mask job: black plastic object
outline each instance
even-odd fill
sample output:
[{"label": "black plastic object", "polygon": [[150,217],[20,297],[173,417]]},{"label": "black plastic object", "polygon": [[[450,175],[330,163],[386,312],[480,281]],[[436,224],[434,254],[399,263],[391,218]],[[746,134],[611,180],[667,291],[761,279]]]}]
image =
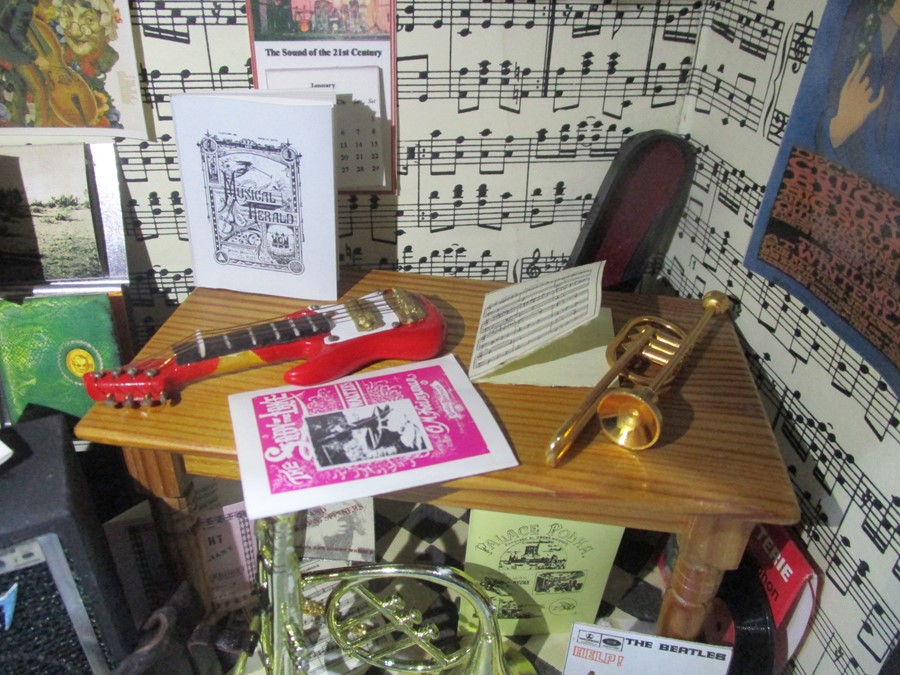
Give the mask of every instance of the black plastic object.
[{"label": "black plastic object", "polygon": [[[87,672],[82,669],[66,670],[69,664],[84,664],[86,653],[102,657],[108,669],[133,650],[137,633],[99,520],[74,451],[69,424],[63,415],[53,415],[18,424],[0,431],[0,437],[15,453],[10,465],[0,473],[0,596],[18,584],[17,599],[8,630],[0,630],[0,673]],[[91,661],[91,672],[104,672]]]},{"label": "black plastic object", "polygon": [[751,554],[745,554],[738,568],[725,573],[717,595],[730,614],[734,625],[733,652],[728,675],[763,675],[772,674],[774,669],[776,646],[776,629],[770,604],[759,576],[759,567]]}]

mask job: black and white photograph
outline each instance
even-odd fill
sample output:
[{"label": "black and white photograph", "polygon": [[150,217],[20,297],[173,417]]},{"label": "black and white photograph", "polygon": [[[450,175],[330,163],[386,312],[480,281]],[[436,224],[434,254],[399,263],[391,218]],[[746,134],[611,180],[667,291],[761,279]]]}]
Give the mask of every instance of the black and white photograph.
[{"label": "black and white photograph", "polygon": [[401,399],[377,405],[306,417],[317,464],[321,468],[377,460],[397,455],[430,450],[430,442],[410,400]]},{"label": "black and white photograph", "polygon": [[84,169],[84,148],[80,145],[7,146],[0,148],[0,285],[28,283],[36,284],[73,279],[91,279],[103,274],[91,205],[87,177]]}]

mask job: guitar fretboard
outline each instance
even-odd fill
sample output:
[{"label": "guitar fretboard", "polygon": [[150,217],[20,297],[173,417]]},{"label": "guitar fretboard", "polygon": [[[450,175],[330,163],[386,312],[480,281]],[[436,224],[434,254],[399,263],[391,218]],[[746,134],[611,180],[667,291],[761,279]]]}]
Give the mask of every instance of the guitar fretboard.
[{"label": "guitar fretboard", "polygon": [[183,365],[280,344],[284,344],[330,332],[332,327],[328,318],[319,313],[297,316],[230,330],[225,333],[205,334],[198,331],[192,338],[178,343],[174,348],[176,364]]}]

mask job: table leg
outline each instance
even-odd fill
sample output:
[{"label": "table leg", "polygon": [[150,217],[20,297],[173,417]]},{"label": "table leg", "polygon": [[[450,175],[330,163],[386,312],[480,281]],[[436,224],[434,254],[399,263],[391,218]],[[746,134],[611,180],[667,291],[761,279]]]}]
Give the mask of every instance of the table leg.
[{"label": "table leg", "polygon": [[657,624],[658,635],[679,639],[694,640],[700,635],[710,601],[715,597],[725,571],[738,568],[754,524],[750,522],[714,517],[695,517],[687,531],[678,535],[678,553],[668,586],[665,592]]},{"label": "table leg", "polygon": [[175,453],[127,447],[123,450],[129,473],[148,495],[154,519],[163,549],[178,578],[190,581],[201,596],[207,609],[211,607],[209,583],[202,561],[202,552],[195,533],[196,513],[193,491],[193,482],[184,469],[183,458]]}]

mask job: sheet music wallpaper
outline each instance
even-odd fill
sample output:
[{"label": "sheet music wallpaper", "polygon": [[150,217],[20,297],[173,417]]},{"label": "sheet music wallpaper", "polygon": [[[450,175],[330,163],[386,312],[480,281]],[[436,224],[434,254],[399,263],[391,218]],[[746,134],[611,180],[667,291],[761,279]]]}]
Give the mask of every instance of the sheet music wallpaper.
[{"label": "sheet music wallpaper", "polygon": [[[399,194],[343,194],[339,200],[339,230],[343,264],[510,282],[558,271],[565,262],[592,199],[619,145],[633,132],[660,127],[689,134],[699,150],[699,164],[688,206],[662,270],[681,295],[699,298],[706,289],[724,289],[741,303],[738,325],[798,495],[804,519],[797,531],[826,578],[817,621],[791,673],[877,673],[898,642],[900,583],[898,398],[871,368],[794,299],[741,265],[756,214],[825,4],[815,0],[771,0],[616,2],[398,0]],[[127,220],[132,278],[129,294],[139,342],[150,336],[193,285],[169,102],[172,92],[252,87],[244,0],[130,0],[140,51],[142,90],[158,135],[155,142],[120,141],[117,146],[130,197]]]}]

